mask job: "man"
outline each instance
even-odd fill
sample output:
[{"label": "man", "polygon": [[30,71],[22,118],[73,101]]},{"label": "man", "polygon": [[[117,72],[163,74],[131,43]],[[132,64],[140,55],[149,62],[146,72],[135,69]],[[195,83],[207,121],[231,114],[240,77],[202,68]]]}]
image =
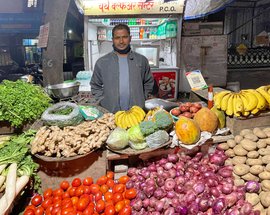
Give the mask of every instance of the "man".
[{"label": "man", "polygon": [[95,65],[93,75],[90,84],[92,93],[101,106],[114,113],[120,110],[129,110],[134,104],[144,108],[145,101],[153,90],[154,80],[150,71],[149,63],[146,57],[137,53],[132,51],[130,47],[131,38],[130,34],[130,30],[128,26],[124,24],[117,24],[112,31],[113,51],[98,59]]}]

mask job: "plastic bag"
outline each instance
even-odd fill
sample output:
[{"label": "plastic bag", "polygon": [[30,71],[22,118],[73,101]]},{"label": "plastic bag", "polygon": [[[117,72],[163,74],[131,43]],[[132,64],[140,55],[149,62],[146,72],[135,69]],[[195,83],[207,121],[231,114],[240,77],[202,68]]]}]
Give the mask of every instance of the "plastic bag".
[{"label": "plastic bag", "polygon": [[109,136],[106,142],[109,148],[117,150],[124,149],[127,145],[128,147],[128,141],[129,139],[127,131],[124,129],[117,127]]},{"label": "plastic bag", "polygon": [[[52,106],[45,110],[41,117],[41,118],[46,125],[53,125],[57,126],[61,128],[67,126],[77,125],[83,121],[83,117],[80,112],[79,106],[73,103],[69,102],[60,102]],[[57,112],[63,112],[71,107],[71,112],[68,114],[67,115],[63,114],[57,114]]]}]

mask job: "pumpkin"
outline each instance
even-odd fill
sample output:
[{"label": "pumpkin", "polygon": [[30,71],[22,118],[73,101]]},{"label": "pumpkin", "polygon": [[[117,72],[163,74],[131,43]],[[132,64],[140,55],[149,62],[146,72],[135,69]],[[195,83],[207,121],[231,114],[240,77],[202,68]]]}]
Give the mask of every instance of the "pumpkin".
[{"label": "pumpkin", "polygon": [[200,138],[200,129],[198,124],[192,119],[182,116],[181,115],[175,124],[175,131],[178,138],[182,143],[188,145],[195,144]]},{"label": "pumpkin", "polygon": [[218,127],[218,122],[219,122],[218,118],[214,112],[209,109],[205,107],[204,107],[198,111],[195,115],[193,119],[197,122],[199,126],[201,131],[207,131],[211,133],[213,133]]}]

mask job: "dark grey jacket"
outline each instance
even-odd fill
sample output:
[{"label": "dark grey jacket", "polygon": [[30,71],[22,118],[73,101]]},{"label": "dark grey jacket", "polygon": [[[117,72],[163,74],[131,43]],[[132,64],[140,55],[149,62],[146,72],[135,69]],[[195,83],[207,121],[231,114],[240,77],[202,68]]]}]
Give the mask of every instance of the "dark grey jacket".
[{"label": "dark grey jacket", "polygon": [[[97,101],[99,101],[100,105],[108,110],[113,113],[114,113],[120,110],[119,99],[119,69],[118,58],[117,54],[113,51],[98,59],[95,65],[93,74],[92,78],[90,82],[92,94],[94,95]],[[152,92],[154,81],[153,77],[150,71],[150,67],[147,58],[144,56],[135,52],[131,51],[128,55],[129,76],[130,96],[130,106],[137,105],[144,108],[145,102],[146,97],[147,99],[148,94]]]}]

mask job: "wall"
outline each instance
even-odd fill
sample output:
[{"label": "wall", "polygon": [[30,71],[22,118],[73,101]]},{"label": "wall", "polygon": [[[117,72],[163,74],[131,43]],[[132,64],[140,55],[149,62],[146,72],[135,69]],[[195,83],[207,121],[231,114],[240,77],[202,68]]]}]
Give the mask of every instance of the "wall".
[{"label": "wall", "polygon": [[23,0],[0,0],[0,13],[18,13],[23,12],[23,5],[25,1]]}]

